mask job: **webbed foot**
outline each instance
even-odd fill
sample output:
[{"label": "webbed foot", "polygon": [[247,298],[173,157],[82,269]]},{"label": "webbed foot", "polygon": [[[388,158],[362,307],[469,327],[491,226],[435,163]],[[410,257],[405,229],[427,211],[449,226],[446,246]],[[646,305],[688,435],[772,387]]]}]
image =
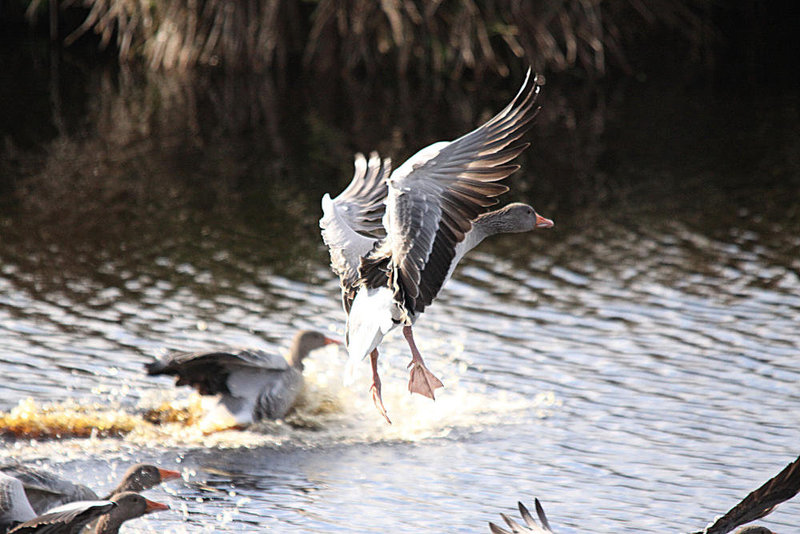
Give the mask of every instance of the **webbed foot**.
[{"label": "webbed foot", "polygon": [[410,368],[409,391],[412,393],[417,393],[433,400],[435,400],[434,390],[443,387],[442,382],[431,372],[427,368],[421,360],[412,359],[408,367]]}]

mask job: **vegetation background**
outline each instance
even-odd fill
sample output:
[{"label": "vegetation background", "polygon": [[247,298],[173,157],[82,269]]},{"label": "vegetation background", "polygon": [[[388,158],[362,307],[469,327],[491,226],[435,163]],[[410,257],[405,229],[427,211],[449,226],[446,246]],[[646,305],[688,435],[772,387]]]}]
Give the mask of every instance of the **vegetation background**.
[{"label": "vegetation background", "polygon": [[707,70],[722,64],[738,63],[751,74],[774,71],[798,54],[790,44],[798,24],[795,3],[785,1],[734,0],[726,3],[713,0],[543,0],[527,2],[520,0],[232,0],[168,0],[157,2],[134,0],[7,0],[0,4],[0,13],[7,45],[31,34],[45,35],[63,47],[88,42],[117,56],[120,62],[144,63],[149,69],[184,70],[201,67],[254,71],[271,69],[285,73],[303,69],[317,73],[332,72],[351,75],[383,73],[393,76],[441,77],[482,76],[491,71],[504,75],[524,56],[538,71],[568,71],[594,79],[616,72],[635,74],[645,51],[658,49]]},{"label": "vegetation background", "polygon": [[[704,154],[715,154],[714,135],[739,129],[759,110],[758,100],[780,94],[782,99],[797,102],[800,17],[794,1],[729,0],[4,0],[0,2],[0,199],[34,224],[25,231],[64,242],[64,232],[107,242],[147,221],[191,221],[199,211],[267,229],[291,216],[306,233],[316,227],[317,198],[349,177],[353,152],[375,150],[401,161],[421,146],[468,130],[506,101],[529,65],[549,79],[533,144],[547,148],[522,159],[526,168],[542,168],[553,178],[534,186],[558,203],[599,204],[634,187],[644,176],[621,177],[620,165],[637,154],[651,150],[629,126],[666,132],[701,128],[691,115],[709,107],[698,101],[698,94],[727,105],[703,122],[710,138]],[[775,118],[776,139],[766,139],[757,147],[779,172],[755,173],[759,179],[798,180],[793,160],[796,136],[777,136],[793,128],[785,116]],[[638,121],[628,121],[628,146],[616,149],[610,143],[622,105],[637,106],[635,95],[647,91],[661,93],[642,102]],[[673,134],[661,152],[681,151],[688,160],[690,150]],[[521,179],[512,188],[520,196],[529,195],[531,180]],[[86,216],[99,204],[103,215]],[[726,155],[709,164],[726,165]]]}]

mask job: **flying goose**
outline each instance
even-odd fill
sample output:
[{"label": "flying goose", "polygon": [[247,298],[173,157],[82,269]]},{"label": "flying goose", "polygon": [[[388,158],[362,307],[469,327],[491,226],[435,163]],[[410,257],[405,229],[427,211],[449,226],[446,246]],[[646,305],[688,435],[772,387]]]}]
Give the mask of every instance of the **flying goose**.
[{"label": "flying goose", "polygon": [[523,232],[553,226],[553,222],[541,216],[528,204],[513,203],[494,211],[486,211],[508,187],[498,183],[520,167],[510,163],[530,144],[518,141],[530,126],[539,109],[535,104],[541,87],[529,69],[522,87],[511,103],[485,124],[453,141],[437,142],[421,150],[392,172],[390,160],[372,153],[368,161],[360,154],[356,155],[354,176],[348,187],[333,200],[327,193],[322,198],[323,217],[320,221],[323,238],[330,251],[332,269],[340,277],[343,307],[347,314],[346,341],[349,354],[349,369],[370,354],[373,375],[372,396],[377,409],[390,422],[381,397],[381,384],[377,369],[378,347],[385,335],[400,324],[411,351],[409,391],[434,399],[434,392],[443,383],[428,370],[413,340],[412,325],[437,296],[462,257],[487,237],[499,233]]}]

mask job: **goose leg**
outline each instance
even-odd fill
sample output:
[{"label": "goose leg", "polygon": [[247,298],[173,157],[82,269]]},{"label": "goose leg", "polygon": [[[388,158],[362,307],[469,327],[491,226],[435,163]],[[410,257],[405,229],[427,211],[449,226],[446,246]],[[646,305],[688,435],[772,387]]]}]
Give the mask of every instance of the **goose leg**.
[{"label": "goose leg", "polygon": [[373,399],[374,404],[380,413],[390,425],[392,424],[387,414],[387,412],[382,401],[381,392],[381,381],[378,373],[377,364],[379,354],[377,348],[371,352],[370,357],[373,374],[373,383],[370,389]]},{"label": "goose leg", "polygon": [[413,393],[417,393],[435,400],[434,393],[435,389],[443,387],[442,382],[431,372],[427,368],[415,344],[413,337],[411,326],[403,326],[403,333],[410,347],[412,354],[412,360],[408,366],[410,369],[409,392]]}]

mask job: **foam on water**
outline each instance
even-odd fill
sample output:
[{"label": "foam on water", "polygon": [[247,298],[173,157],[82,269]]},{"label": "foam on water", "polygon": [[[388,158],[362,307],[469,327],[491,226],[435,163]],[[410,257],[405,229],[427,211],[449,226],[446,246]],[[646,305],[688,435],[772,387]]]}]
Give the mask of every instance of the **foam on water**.
[{"label": "foam on water", "polygon": [[[218,419],[211,421],[204,416],[203,398],[188,388],[153,389],[144,392],[136,406],[126,405],[124,393],[106,390],[107,403],[82,404],[72,399],[58,403],[40,404],[32,400],[25,400],[7,414],[0,414],[3,427],[18,437],[13,443],[14,457],[41,457],[50,446],[59,449],[111,453],[132,449],[275,447],[287,445],[314,447],[345,443],[405,442],[467,434],[532,411],[539,417],[544,417],[561,404],[552,392],[539,393],[532,398],[496,389],[466,377],[470,365],[465,359],[463,345],[444,336],[418,340],[421,351],[429,356],[429,365],[445,384],[445,388],[438,390],[436,402],[407,391],[408,377],[404,361],[410,359],[403,339],[387,342],[381,362],[384,402],[394,424],[388,425],[374,408],[369,389],[372,374],[367,359],[357,368],[356,381],[352,387],[344,387],[342,379],[347,355],[333,347],[318,351],[306,361],[306,387],[293,412],[283,421],[262,421],[244,430],[230,429],[230,422]],[[60,438],[51,442],[37,438]]]},{"label": "foam on water", "polygon": [[[356,443],[386,441],[416,441],[425,439],[445,437],[457,430],[467,432],[480,430],[488,425],[496,424],[499,418],[533,409],[539,409],[539,415],[544,416],[559,403],[552,393],[541,393],[533,398],[492,388],[485,384],[468,380],[467,374],[471,364],[466,360],[463,343],[446,336],[420,337],[417,343],[430,368],[444,383],[444,388],[437,390],[435,401],[407,392],[408,373],[406,366],[411,356],[404,340],[397,335],[382,344],[379,366],[382,382],[383,401],[393,424],[387,425],[374,406],[369,390],[371,383],[371,368],[367,359],[357,366],[354,384],[348,388],[341,385],[344,362],[341,356],[330,350],[316,356],[306,363],[307,389],[297,415],[302,416],[311,415],[325,431],[327,439],[336,442]],[[333,406],[337,408],[329,413],[316,413],[319,406]]]}]

